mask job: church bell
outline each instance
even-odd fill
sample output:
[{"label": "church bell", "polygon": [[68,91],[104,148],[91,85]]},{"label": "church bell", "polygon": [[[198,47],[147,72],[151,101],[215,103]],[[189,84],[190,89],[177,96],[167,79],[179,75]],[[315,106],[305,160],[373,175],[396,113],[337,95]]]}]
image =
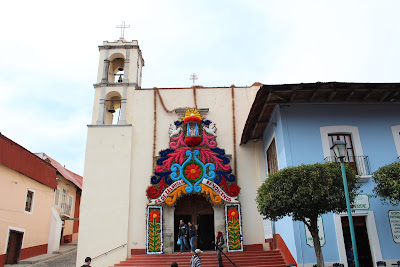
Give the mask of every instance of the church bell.
[{"label": "church bell", "polygon": [[123,68],[123,64],[122,62],[118,69],[118,71],[123,71],[124,69]]},{"label": "church bell", "polygon": [[115,113],[115,110],[112,102],[108,110],[109,113]]}]

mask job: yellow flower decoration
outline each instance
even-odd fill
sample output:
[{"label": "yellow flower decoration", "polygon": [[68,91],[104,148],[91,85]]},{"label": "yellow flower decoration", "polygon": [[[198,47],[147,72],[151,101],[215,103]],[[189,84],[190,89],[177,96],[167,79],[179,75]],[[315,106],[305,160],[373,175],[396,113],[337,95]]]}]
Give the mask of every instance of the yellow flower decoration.
[{"label": "yellow flower decoration", "polygon": [[188,109],[185,111],[185,115],[182,117],[180,118],[183,120],[192,116],[199,118],[201,121],[203,118],[200,114],[200,112],[196,109]]},{"label": "yellow flower decoration", "polygon": [[210,197],[213,203],[218,204],[222,201],[222,198],[217,193],[207,186],[203,184],[200,184],[202,191],[200,192],[210,195]]},{"label": "yellow flower decoration", "polygon": [[183,185],[179,187],[171,193],[168,196],[165,200],[165,203],[170,206],[174,204],[179,197],[181,196],[182,192],[185,194],[186,194],[186,191],[183,189],[188,185]]}]

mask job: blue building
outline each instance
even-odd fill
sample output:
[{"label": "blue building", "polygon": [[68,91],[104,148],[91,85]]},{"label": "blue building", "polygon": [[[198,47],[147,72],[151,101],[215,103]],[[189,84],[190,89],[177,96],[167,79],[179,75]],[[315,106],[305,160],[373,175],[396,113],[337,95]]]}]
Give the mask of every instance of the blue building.
[{"label": "blue building", "polygon": [[[359,257],[361,266],[376,266],[376,261],[385,261],[388,266],[400,260],[400,207],[382,203],[380,199],[371,197],[374,186],[371,174],[380,167],[399,160],[400,152],[400,83],[344,83],[331,82],[325,83],[274,85],[263,85],[258,92],[248,117],[242,136],[241,144],[262,140],[264,149],[266,176],[285,167],[335,160],[333,152],[330,148],[334,140],[346,141],[348,155],[346,159],[357,172],[362,192],[353,205],[353,214]],[[351,243],[347,217],[347,213],[337,214],[329,213],[322,216],[319,222],[320,228],[320,240],[326,266],[339,262],[347,266],[346,253],[346,244]],[[304,224],[287,217],[273,224],[275,240],[281,240],[299,266],[311,266],[316,263],[316,259],[312,242]]]}]

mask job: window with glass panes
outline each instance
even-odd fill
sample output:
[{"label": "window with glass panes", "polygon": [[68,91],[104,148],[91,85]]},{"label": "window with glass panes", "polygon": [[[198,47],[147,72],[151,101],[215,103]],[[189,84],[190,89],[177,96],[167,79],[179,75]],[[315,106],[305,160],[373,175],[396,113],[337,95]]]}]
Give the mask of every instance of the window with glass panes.
[{"label": "window with glass panes", "polygon": [[32,212],[32,206],[33,202],[34,192],[28,189],[27,192],[25,207],[25,211],[28,212]]},{"label": "window with glass panes", "polygon": [[278,171],[277,155],[276,151],[275,138],[274,138],[268,147],[266,154],[267,158],[267,162],[268,174],[272,174]]},{"label": "window with glass panes", "polygon": [[[330,134],[328,135],[329,139],[329,146],[332,147],[334,142],[337,141],[342,141],[346,143],[346,155],[344,159],[345,162],[349,163],[349,164],[356,172],[357,174],[357,169],[356,160],[354,152],[353,144],[351,136],[351,134],[335,133],[334,134]],[[331,157],[335,156],[333,151],[331,148]]]}]

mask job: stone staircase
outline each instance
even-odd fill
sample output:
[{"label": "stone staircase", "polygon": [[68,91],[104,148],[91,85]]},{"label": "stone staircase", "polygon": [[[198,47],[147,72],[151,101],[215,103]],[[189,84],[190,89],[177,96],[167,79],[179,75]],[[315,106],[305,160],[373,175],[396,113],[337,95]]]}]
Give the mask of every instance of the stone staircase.
[{"label": "stone staircase", "polygon": [[[256,251],[234,252],[226,253],[229,258],[235,263],[237,267],[248,267],[252,266],[263,267],[284,267],[287,265],[280,251],[278,250],[271,251]],[[162,267],[170,267],[172,262],[177,262],[179,267],[189,267],[192,253],[185,253],[181,254],[172,254],[150,255],[134,255],[126,260],[114,265],[114,266],[139,267],[147,266]],[[205,252],[201,254],[202,267],[218,267],[217,252]],[[226,258],[223,254],[223,263],[225,267],[233,266]]]}]

